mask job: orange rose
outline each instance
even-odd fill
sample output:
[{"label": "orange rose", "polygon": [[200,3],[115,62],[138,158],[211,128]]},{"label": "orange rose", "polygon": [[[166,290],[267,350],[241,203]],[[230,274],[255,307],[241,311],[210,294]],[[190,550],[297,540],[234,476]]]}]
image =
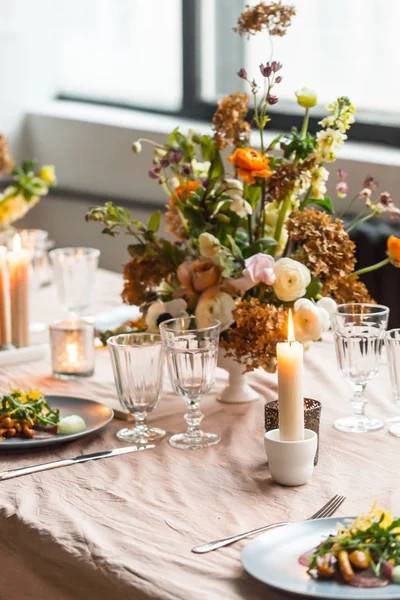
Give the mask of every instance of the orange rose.
[{"label": "orange rose", "polygon": [[235,165],[238,174],[243,180],[249,184],[255,183],[255,177],[268,178],[271,176],[271,171],[268,158],[263,154],[251,148],[237,148],[234,153],[234,154],[228,157],[228,161]]},{"label": "orange rose", "polygon": [[221,276],[221,268],[208,259],[199,259],[192,262],[188,261],[181,264],[177,270],[177,276],[179,281],[184,287],[197,293],[201,293],[206,289],[219,283]]},{"label": "orange rose", "polygon": [[389,257],[391,261],[395,266],[400,267],[400,238],[398,238],[393,235],[388,238],[387,245],[387,250]]},{"label": "orange rose", "polygon": [[201,184],[199,181],[188,181],[190,182],[183,183],[176,187],[174,191],[174,195],[170,196],[170,205],[175,206],[177,197],[178,198],[183,201],[187,200],[191,194],[193,194]]}]

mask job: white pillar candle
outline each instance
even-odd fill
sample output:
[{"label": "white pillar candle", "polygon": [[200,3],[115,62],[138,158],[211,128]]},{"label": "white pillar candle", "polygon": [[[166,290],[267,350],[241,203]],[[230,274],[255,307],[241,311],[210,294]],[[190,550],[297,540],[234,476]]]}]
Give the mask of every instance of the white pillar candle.
[{"label": "white pillar candle", "polygon": [[283,441],[298,441],[304,439],[304,408],[303,385],[303,347],[301,343],[295,341],[291,310],[289,310],[288,342],[280,343],[277,344],[278,381],[279,409],[279,419],[280,439]]},{"label": "white pillar candle", "polygon": [[11,332],[11,316],[10,293],[10,285],[7,261],[7,250],[5,246],[0,246],[0,346],[10,345],[12,341]]},{"label": "white pillar candle", "polygon": [[29,345],[29,282],[30,260],[30,253],[26,250],[21,250],[21,240],[19,234],[16,234],[13,239],[13,250],[7,253],[7,257],[10,279],[11,314],[12,332],[12,342],[17,348],[24,347]]}]

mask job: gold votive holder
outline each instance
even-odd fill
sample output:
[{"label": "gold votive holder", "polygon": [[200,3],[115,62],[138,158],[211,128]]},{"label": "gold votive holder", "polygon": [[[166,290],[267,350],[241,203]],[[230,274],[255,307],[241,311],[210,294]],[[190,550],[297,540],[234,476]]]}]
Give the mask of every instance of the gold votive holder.
[{"label": "gold votive holder", "polygon": [[53,376],[57,378],[65,380],[92,376],[94,372],[95,356],[95,344],[94,346],[95,332],[94,325],[86,321],[79,319],[69,319],[71,320],[59,321],[50,325],[50,338]]},{"label": "gold votive holder", "polygon": [[[313,399],[305,398],[304,401],[304,425],[306,429],[314,431],[317,435],[318,440],[317,447],[317,451],[315,456],[314,465],[317,465],[319,453],[319,434],[321,411],[321,402]],[[274,400],[265,404],[265,429],[267,432],[275,429],[279,429],[279,400]]]}]

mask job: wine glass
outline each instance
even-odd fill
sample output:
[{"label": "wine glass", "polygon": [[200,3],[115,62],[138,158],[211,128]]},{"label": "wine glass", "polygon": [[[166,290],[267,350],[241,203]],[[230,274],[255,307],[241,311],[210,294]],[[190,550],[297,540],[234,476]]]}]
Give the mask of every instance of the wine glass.
[{"label": "wine glass", "polygon": [[210,318],[182,317],[161,322],[160,330],[167,361],[170,380],[174,390],[185,400],[188,410],[184,417],[188,425],[188,430],[184,433],[175,434],[169,439],[169,443],[175,448],[186,449],[201,449],[218,443],[220,439],[216,433],[205,433],[200,428],[200,424],[204,416],[199,407],[199,403],[202,397],[209,392],[214,385],[219,343],[220,321]]},{"label": "wine glass", "polygon": [[[387,332],[385,336],[385,345],[388,359],[389,371],[393,394],[393,398],[395,403],[400,407],[400,329],[394,329]],[[400,437],[400,417],[396,417],[389,420],[389,433],[396,437]]]},{"label": "wine glass", "polygon": [[383,342],[383,336],[387,327],[389,312],[389,308],[380,305],[356,303],[338,305],[336,312],[332,316],[332,328],[334,333],[336,353],[340,371],[350,382],[354,391],[352,401],[353,415],[335,421],[334,425],[339,431],[361,433],[381,429],[384,425],[382,420],[368,417],[365,413],[365,408],[367,401],[364,394],[365,388],[369,380],[378,374],[379,369],[380,355]]},{"label": "wine glass", "polygon": [[164,365],[163,349],[160,335],[148,333],[129,333],[110,337],[107,341],[111,356],[115,382],[119,400],[123,408],[134,416],[136,424],[133,428],[125,428],[119,431],[116,435],[118,439],[124,442],[138,444],[145,444],[161,438],[165,435],[165,430],[158,428],[149,428],[146,423],[147,414],[157,406],[161,395]]},{"label": "wine glass", "polygon": [[54,270],[54,277],[63,310],[67,312],[70,317],[82,316],[91,304],[94,290],[95,277],[99,259],[100,250],[91,248],[70,248],[52,249],[49,254]]}]

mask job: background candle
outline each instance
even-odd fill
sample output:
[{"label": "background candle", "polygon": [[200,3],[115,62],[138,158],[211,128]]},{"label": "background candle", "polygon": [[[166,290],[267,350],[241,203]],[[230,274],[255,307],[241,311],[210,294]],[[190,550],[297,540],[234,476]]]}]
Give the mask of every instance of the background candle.
[{"label": "background candle", "polygon": [[0,246],[0,346],[5,346],[10,345],[12,341],[11,334],[11,316],[10,293],[10,285],[7,261],[7,250],[5,246]]},{"label": "background candle", "polygon": [[13,239],[13,251],[8,252],[7,257],[10,279],[11,318],[12,342],[17,348],[29,345],[29,284],[30,262],[31,255],[28,251],[21,249],[21,240],[19,234],[16,234]]},{"label": "background candle", "polygon": [[304,409],[303,386],[303,345],[295,341],[291,310],[289,310],[288,342],[277,344],[278,378],[279,410],[279,419],[280,439],[283,441],[298,441],[304,439]]}]

